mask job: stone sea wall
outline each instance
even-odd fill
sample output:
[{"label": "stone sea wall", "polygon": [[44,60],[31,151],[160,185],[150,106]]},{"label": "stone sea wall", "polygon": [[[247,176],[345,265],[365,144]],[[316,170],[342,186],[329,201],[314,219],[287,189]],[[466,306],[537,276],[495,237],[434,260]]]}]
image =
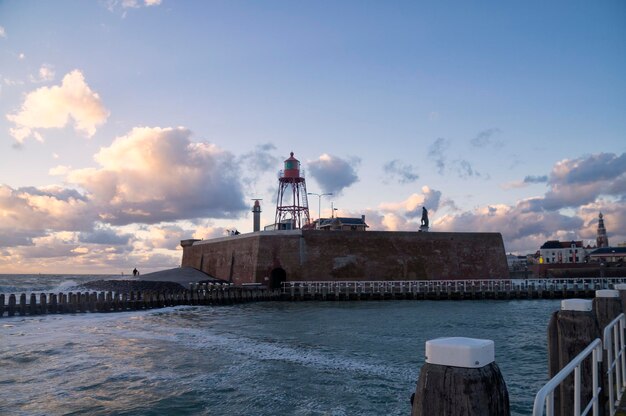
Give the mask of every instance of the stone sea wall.
[{"label": "stone sea wall", "polygon": [[215,277],[238,284],[247,283],[267,283],[272,279],[291,281],[378,280],[435,280],[508,278],[508,271],[503,241],[500,233],[383,232],[379,231],[353,232],[345,231],[294,230],[290,231],[266,231],[182,244],[183,248],[182,266],[193,267]]}]

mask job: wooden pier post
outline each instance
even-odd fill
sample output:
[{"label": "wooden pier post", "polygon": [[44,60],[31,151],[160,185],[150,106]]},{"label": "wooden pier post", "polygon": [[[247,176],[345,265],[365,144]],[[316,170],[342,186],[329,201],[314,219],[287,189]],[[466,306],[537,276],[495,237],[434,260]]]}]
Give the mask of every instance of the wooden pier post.
[{"label": "wooden pier post", "polygon": [[593,300],[593,310],[599,325],[601,331],[603,331],[606,326],[622,312],[622,306],[620,296],[620,292],[617,290],[604,289],[595,291],[596,296]]},{"label": "wooden pier post", "polygon": [[16,303],[16,298],[15,294],[11,294],[9,295],[8,312],[8,316],[11,317],[15,315]]},{"label": "wooden pier post", "polygon": [[20,296],[20,303],[19,312],[21,316],[25,316],[26,314],[27,309],[26,298],[26,294],[22,293]]},{"label": "wooden pier post", "polygon": [[29,311],[30,315],[37,315],[38,313],[38,307],[36,294],[32,293],[31,292],[30,298]]},{"label": "wooden pier post", "polygon": [[[593,312],[593,301],[580,299],[561,300],[561,309],[553,314],[548,325],[548,362],[549,378],[553,377],[594,340],[602,337],[598,322]],[[570,375],[554,393],[554,415],[567,416],[574,414],[574,376]],[[587,360],[582,364],[581,402],[588,402],[592,396],[592,360]]]},{"label": "wooden pier post", "polygon": [[57,301],[57,295],[53,293],[51,293],[49,294],[50,300],[50,313],[52,314],[56,314],[58,310]]},{"label": "wooden pier post", "polygon": [[490,340],[455,337],[431,340],[426,342],[426,362],[421,368],[415,395],[412,399],[412,416],[455,416],[510,415],[509,395],[505,382],[495,360],[494,342]]},{"label": "wooden pier post", "polygon": [[614,286],[615,290],[618,290],[620,294],[620,298],[622,306],[622,310],[626,312],[626,284],[622,283],[621,284],[617,284]]},{"label": "wooden pier post", "polygon": [[5,296],[4,294],[0,294],[0,317],[2,317],[4,312],[5,307]]},{"label": "wooden pier post", "polygon": [[40,305],[40,313],[43,314],[47,314],[48,312],[46,293],[41,293],[40,296],[39,307]]}]

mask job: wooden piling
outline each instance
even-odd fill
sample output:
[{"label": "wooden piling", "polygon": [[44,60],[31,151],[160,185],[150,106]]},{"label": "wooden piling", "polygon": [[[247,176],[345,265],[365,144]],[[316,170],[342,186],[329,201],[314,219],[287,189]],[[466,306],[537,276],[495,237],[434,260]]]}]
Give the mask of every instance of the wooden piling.
[{"label": "wooden piling", "polygon": [[[548,358],[549,378],[553,377],[594,340],[602,337],[600,328],[596,317],[592,311],[592,300],[571,299],[561,301],[561,310],[552,315],[548,329]],[[554,405],[555,415],[568,416],[574,414],[574,375],[569,375],[555,392],[554,399]],[[596,365],[587,359],[582,365],[581,402],[588,402],[592,396],[592,365]]]},{"label": "wooden piling", "polygon": [[415,393],[412,399],[412,416],[444,415],[448,416],[487,415],[510,416],[510,410],[508,390],[499,368],[494,361],[494,352],[493,341],[458,337],[456,338],[442,338],[426,342],[426,362],[421,368]]},{"label": "wooden piling", "polygon": [[20,316],[25,316],[26,314],[27,309],[26,298],[26,294],[22,293],[21,295],[20,293],[20,299],[19,312]]},{"label": "wooden piling", "polygon": [[5,296],[4,294],[0,294],[0,318],[2,317],[5,309]]},{"label": "wooden piling", "polygon": [[50,301],[49,312],[52,314],[56,314],[58,310],[57,299],[57,295],[53,293],[50,293],[49,296]]},{"label": "wooden piling", "polygon": [[30,297],[29,310],[30,315],[37,315],[38,313],[38,307],[36,294],[32,293],[31,293]]},{"label": "wooden piling", "polygon": [[8,312],[8,316],[11,317],[15,315],[16,307],[16,298],[15,294],[11,294],[9,295]]},{"label": "wooden piling", "polygon": [[40,295],[39,308],[41,314],[46,314],[48,313],[47,298],[45,293],[41,293]]}]

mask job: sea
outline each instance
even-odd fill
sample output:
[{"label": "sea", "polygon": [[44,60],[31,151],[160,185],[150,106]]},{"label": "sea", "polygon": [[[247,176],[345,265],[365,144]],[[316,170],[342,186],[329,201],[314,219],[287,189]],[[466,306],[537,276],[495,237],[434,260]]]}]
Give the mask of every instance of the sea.
[{"label": "sea", "polygon": [[[441,337],[459,336],[494,340],[496,361],[506,381],[513,415],[531,415],[535,393],[547,382],[546,332],[551,313],[559,308],[559,300],[505,300],[447,301],[395,300],[391,301],[291,302],[263,302],[224,306],[182,306],[153,310],[102,314],[93,313],[0,318],[0,415],[370,415],[410,415],[410,403],[424,358],[425,341]],[[82,282],[128,276],[76,275],[0,275],[0,293],[58,292],[75,290]]]}]

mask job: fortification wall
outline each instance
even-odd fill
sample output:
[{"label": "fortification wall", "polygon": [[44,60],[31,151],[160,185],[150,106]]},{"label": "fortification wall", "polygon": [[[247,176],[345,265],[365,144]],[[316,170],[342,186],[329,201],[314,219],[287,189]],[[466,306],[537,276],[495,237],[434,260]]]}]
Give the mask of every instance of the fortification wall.
[{"label": "fortification wall", "polygon": [[276,277],[276,271],[283,271],[287,281],[310,280],[427,280],[503,278],[509,277],[502,237],[499,233],[459,233],[379,232],[375,231],[357,232],[334,232],[315,230],[282,231],[260,232],[196,242],[184,245],[182,265],[196,268],[213,276],[239,284],[246,283],[269,283],[270,279]]}]

